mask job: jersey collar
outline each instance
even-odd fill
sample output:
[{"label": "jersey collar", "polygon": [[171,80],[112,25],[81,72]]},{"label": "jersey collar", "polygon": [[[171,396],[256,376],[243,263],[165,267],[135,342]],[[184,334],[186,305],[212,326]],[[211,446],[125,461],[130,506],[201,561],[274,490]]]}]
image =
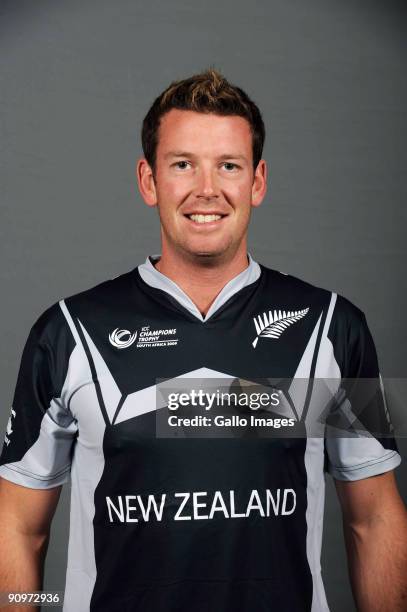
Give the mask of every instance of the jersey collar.
[{"label": "jersey collar", "polygon": [[232,296],[244,287],[253,283],[259,278],[261,271],[259,264],[247,253],[249,262],[248,267],[232,279],[225,285],[217,296],[204,317],[192,300],[175,282],[155,268],[152,262],[159,260],[162,254],[155,254],[147,257],[145,263],[138,265],[138,270],[143,280],[152,287],[160,289],[164,291],[170,295],[192,314],[197,317],[200,321],[205,322]]}]

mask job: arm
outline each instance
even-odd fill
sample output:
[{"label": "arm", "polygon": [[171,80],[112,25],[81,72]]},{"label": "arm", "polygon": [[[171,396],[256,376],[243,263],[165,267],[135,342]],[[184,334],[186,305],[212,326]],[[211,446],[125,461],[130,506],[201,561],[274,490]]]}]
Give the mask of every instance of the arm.
[{"label": "arm", "polygon": [[[46,489],[34,489],[18,485],[0,477],[0,523],[2,527],[0,531],[0,592],[12,592],[17,591],[28,592],[42,590],[44,565],[49,539],[51,522],[61,493],[62,486]],[[6,610],[10,611],[15,609],[21,611],[26,610],[32,612],[38,608],[28,607],[7,607]]]},{"label": "arm", "polygon": [[402,612],[407,610],[407,514],[405,506],[398,492],[393,470],[383,474],[351,482],[342,481],[335,479],[336,488],[342,510],[345,541],[347,551],[349,571],[353,594],[359,612]]}]

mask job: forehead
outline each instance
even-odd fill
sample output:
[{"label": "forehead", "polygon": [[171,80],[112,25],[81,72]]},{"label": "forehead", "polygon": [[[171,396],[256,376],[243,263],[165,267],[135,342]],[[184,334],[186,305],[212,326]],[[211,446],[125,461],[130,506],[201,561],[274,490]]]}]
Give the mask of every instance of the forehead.
[{"label": "forehead", "polygon": [[202,113],[186,110],[172,109],[161,118],[158,136],[158,144],[157,155],[165,155],[170,149],[183,149],[193,152],[211,151],[225,148],[229,152],[233,152],[250,155],[252,151],[252,135],[250,123],[244,118],[236,115],[228,116],[223,116],[212,113]]}]

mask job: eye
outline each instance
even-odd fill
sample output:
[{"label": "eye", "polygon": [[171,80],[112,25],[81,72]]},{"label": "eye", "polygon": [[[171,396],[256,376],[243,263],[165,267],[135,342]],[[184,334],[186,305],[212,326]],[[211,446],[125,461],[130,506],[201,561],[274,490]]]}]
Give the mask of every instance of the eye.
[{"label": "eye", "polygon": [[230,171],[238,168],[237,164],[230,162],[224,162],[223,165],[228,167],[226,168],[228,171],[228,172]]},{"label": "eye", "polygon": [[[185,160],[180,160],[182,161],[178,161],[173,164],[175,166],[182,170],[185,169],[186,169],[186,164],[190,163],[189,162]],[[182,167],[179,165],[181,164],[185,165],[184,166]]]}]

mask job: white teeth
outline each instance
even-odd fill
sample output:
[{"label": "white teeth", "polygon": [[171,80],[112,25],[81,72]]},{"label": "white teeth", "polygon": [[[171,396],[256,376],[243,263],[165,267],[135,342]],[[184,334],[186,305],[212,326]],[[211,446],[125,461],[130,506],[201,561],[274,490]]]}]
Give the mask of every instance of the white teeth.
[{"label": "white teeth", "polygon": [[214,215],[216,214],[208,215],[196,214],[192,214],[188,216],[190,217],[189,218],[196,222],[201,223],[205,223],[215,221],[221,219],[221,215]]}]

